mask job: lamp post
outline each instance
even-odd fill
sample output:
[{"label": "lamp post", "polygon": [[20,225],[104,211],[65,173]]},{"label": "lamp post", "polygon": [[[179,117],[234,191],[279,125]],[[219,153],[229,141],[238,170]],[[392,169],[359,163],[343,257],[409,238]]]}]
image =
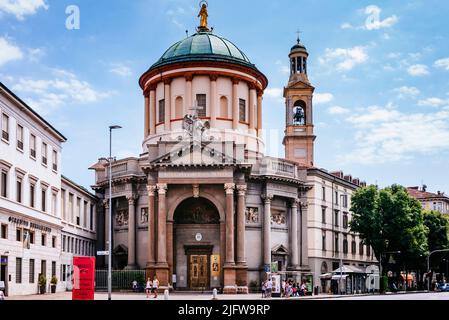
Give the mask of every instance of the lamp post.
[{"label": "lamp post", "polygon": [[[430,269],[430,258],[432,254],[440,252],[449,252],[449,249],[438,249],[440,250],[435,250],[429,253],[429,255],[427,257],[427,265],[428,275],[429,277]],[[430,293],[430,283],[431,279],[429,278],[427,279],[428,285],[428,290]]]},{"label": "lamp post", "polygon": [[109,198],[108,219],[109,223],[108,238],[108,301],[112,300],[111,296],[112,292],[112,229],[113,231],[112,224],[112,161],[113,163],[112,154],[112,131],[117,129],[121,129],[122,127],[117,125],[109,126],[109,156],[108,160],[109,166]]}]

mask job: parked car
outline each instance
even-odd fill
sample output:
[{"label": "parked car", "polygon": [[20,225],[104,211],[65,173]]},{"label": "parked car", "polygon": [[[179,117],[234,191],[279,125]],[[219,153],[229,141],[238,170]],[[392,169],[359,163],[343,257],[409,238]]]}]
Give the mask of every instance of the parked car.
[{"label": "parked car", "polygon": [[449,283],[442,283],[444,284],[439,284],[438,287],[438,291],[445,292],[449,292]]}]

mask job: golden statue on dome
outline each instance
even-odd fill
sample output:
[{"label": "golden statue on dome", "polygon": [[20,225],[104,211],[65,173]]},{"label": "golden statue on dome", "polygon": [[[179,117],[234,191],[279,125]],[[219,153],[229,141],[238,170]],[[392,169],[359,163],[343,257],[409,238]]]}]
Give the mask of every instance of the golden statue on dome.
[{"label": "golden statue on dome", "polygon": [[208,5],[207,1],[201,1],[200,3],[201,9],[198,15],[199,18],[200,16],[200,22],[199,31],[209,31],[208,24],[208,8],[207,10]]}]

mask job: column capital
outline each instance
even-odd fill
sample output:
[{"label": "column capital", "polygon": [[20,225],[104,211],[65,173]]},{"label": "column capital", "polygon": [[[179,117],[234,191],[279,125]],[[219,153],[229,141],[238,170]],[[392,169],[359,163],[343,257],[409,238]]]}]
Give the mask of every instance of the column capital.
[{"label": "column capital", "polygon": [[253,82],[250,82],[249,84],[248,82],[249,90],[256,90],[257,88],[257,84]]},{"label": "column capital", "polygon": [[138,196],[134,194],[130,194],[132,195],[127,195],[126,198],[129,204],[130,205],[134,205],[136,201],[138,198]]},{"label": "column capital", "polygon": [[147,188],[148,196],[153,197],[155,196],[155,193],[157,189],[157,186],[155,185],[147,185]]},{"label": "column capital", "polygon": [[104,201],[103,199],[103,205],[105,208],[106,209],[110,208],[109,207],[109,199],[105,199]]},{"label": "column capital", "polygon": [[166,184],[157,184],[158,194],[161,195],[165,195],[167,191],[168,187],[168,185]]},{"label": "column capital", "polygon": [[170,85],[172,81],[172,78],[166,78],[163,80],[164,84],[165,85]]},{"label": "column capital", "polygon": [[227,195],[233,194],[235,189],[235,184],[233,183],[226,183],[224,186],[225,191]]},{"label": "column capital", "polygon": [[148,87],[148,89],[151,93],[151,91],[156,91],[157,87],[158,86],[154,83],[152,85],[151,83]]},{"label": "column capital", "polygon": [[265,202],[267,204],[271,203],[272,199],[273,201],[274,195],[272,194],[263,194],[261,197]]},{"label": "column capital", "polygon": [[247,191],[247,185],[237,185],[237,189],[239,197],[240,196],[245,196]]},{"label": "column capital", "polygon": [[218,77],[218,75],[217,74],[213,74],[209,76],[211,81],[217,81]]},{"label": "column capital", "polygon": [[184,76],[186,81],[191,82],[193,79],[193,73],[186,73]]},{"label": "column capital", "polygon": [[233,85],[238,85],[240,83],[240,79],[236,77],[233,77],[232,80]]},{"label": "column capital", "polygon": [[301,203],[300,199],[294,199],[294,198],[290,200],[290,204],[291,208],[296,208],[301,205]]}]

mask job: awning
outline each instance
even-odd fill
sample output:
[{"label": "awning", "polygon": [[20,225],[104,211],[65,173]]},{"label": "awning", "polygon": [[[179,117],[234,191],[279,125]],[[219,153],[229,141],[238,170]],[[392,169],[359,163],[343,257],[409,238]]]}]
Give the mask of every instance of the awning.
[{"label": "awning", "polygon": [[320,275],[320,279],[331,279],[332,277],[332,273],[327,273]]},{"label": "awning", "polygon": [[[414,279],[412,275],[411,274],[407,274],[407,280],[409,281],[413,281]],[[405,280],[406,278],[404,274],[401,274],[400,276],[402,280]]]},{"label": "awning", "polygon": [[343,280],[347,278],[348,277],[347,273],[346,275],[333,275],[331,279],[334,280],[338,280],[343,279]]}]

